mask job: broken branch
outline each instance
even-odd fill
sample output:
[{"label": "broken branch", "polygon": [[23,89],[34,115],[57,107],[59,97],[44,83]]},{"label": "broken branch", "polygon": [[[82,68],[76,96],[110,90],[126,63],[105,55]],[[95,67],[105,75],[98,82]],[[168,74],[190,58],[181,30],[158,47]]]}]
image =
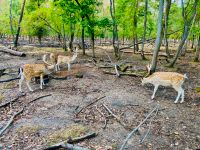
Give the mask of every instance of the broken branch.
[{"label": "broken branch", "polygon": [[0,137],[4,132],[13,122],[15,117],[22,113],[24,110],[24,106],[20,111],[16,112],[10,119],[6,125],[0,132]]},{"label": "broken branch", "polygon": [[135,128],[131,131],[131,134],[130,132],[124,141],[123,145],[121,146],[120,150],[124,150],[124,149],[126,145],[126,144],[133,134],[137,131],[138,131],[139,127],[148,119],[155,110],[159,110],[158,109],[156,106],[147,116],[141,123],[140,121],[140,124]]},{"label": "broken branch", "polygon": [[76,116],[83,110],[93,104],[106,97],[107,96],[102,96],[98,98],[84,107],[79,110],[76,114]]},{"label": "broken branch", "polygon": [[39,99],[53,95],[51,94],[47,94],[49,95],[44,95],[36,98],[32,100],[29,102],[27,103],[29,104]]},{"label": "broken branch", "polygon": [[73,144],[83,141],[83,140],[92,138],[97,136],[98,135],[94,132],[92,133],[90,133],[83,136],[71,139],[67,140],[67,143],[72,144]]}]

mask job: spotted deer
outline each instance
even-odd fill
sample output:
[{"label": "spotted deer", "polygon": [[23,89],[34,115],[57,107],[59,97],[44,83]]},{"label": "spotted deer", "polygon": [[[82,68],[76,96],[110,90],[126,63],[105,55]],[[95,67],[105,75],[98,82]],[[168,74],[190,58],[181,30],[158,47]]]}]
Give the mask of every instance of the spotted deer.
[{"label": "spotted deer", "polygon": [[26,82],[26,83],[30,91],[34,91],[33,90],[30,85],[31,80],[35,77],[40,77],[40,89],[43,89],[44,81],[43,79],[44,75],[47,75],[51,73],[54,69],[54,65],[52,65],[46,62],[46,55],[43,56],[43,61],[47,63],[48,64],[27,64],[23,65],[20,69],[20,74],[19,72],[20,77],[19,84],[19,91],[22,92],[22,88],[21,87],[24,80],[25,78]]},{"label": "spotted deer", "polygon": [[[177,103],[181,95],[182,100],[181,98],[180,104],[184,102],[184,88],[183,90],[182,86],[184,82],[187,77],[185,73],[184,75],[174,72],[156,72],[151,75],[147,77],[142,79],[142,85],[147,84],[145,83],[150,83],[154,85],[154,89],[153,94],[151,97],[151,99],[154,99],[156,91],[157,91],[159,86],[170,86],[174,88],[178,93],[178,94],[174,103]],[[150,72],[151,65],[150,67],[150,65],[147,66],[148,72]]]}]

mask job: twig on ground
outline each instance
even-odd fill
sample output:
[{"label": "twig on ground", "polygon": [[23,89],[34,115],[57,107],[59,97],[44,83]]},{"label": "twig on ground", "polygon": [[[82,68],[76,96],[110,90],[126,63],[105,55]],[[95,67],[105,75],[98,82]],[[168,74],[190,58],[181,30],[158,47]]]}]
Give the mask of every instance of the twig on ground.
[{"label": "twig on ground", "polygon": [[86,139],[89,139],[97,136],[97,134],[95,133],[89,133],[89,134],[76,138],[61,142],[47,148],[43,149],[44,150],[55,150],[60,148],[64,148],[76,150],[89,150],[89,149],[73,145],[71,144],[77,143]]},{"label": "twig on ground", "polygon": [[87,148],[85,148],[71,144],[65,143],[59,143],[59,145],[55,145],[44,149],[42,150],[56,150],[61,148],[65,148],[71,150],[90,150]]},{"label": "twig on ground", "polygon": [[106,97],[107,96],[102,96],[98,98],[93,101],[79,110],[76,114],[76,116],[86,108],[93,104]]},{"label": "twig on ground", "polygon": [[10,119],[6,125],[0,132],[0,136],[4,133],[7,128],[13,123],[15,117],[22,113],[24,110],[24,106],[20,111],[16,112]]},{"label": "twig on ground", "polygon": [[159,110],[157,109],[154,116],[151,118],[149,125],[149,127],[146,133],[142,139],[140,140],[140,144],[143,143],[150,131],[150,130],[152,123],[153,120],[156,116]]},{"label": "twig on ground", "polygon": [[104,104],[103,105],[110,114],[115,118],[116,118],[117,121],[125,128],[127,128],[125,124],[121,121],[121,119],[117,116]]},{"label": "twig on ground", "polygon": [[34,99],[27,103],[29,104],[39,99],[50,96],[53,94],[48,94],[46,95],[45,95],[38,97]]},{"label": "twig on ground", "polygon": [[117,68],[118,65],[115,64],[115,66],[114,64],[116,74],[119,78],[120,75]]},{"label": "twig on ground", "polygon": [[3,107],[4,107],[14,102],[20,98],[20,97],[25,96],[25,94],[21,94],[19,95],[15,98],[7,102],[0,104],[0,108]]},{"label": "twig on ground", "polygon": [[18,77],[13,78],[4,80],[0,80],[0,83],[9,82],[14,80],[21,79]]},{"label": "twig on ground", "polygon": [[135,132],[138,131],[139,127],[150,117],[152,113],[156,110],[156,113],[158,109],[156,106],[147,116],[141,123],[140,121],[140,124],[130,132],[124,141],[123,145],[121,146],[120,150],[124,150],[125,147],[128,141]]},{"label": "twig on ground", "polygon": [[94,132],[92,133],[90,133],[83,136],[71,139],[67,140],[67,143],[72,144],[73,144],[83,141],[83,140],[92,138],[97,136],[98,135]]}]

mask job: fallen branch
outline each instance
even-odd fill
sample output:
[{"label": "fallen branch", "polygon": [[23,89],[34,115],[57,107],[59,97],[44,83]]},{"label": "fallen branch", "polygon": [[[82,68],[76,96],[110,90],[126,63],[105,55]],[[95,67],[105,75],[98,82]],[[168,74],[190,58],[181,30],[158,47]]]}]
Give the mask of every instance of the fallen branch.
[{"label": "fallen branch", "polygon": [[32,100],[29,102],[27,103],[29,104],[39,99],[53,95],[51,94],[47,94],[49,95],[44,95],[36,98]]},{"label": "fallen branch", "polygon": [[24,57],[27,55],[23,52],[15,51],[16,50],[9,49],[5,47],[0,47],[0,52],[3,52],[11,54],[17,56]]},{"label": "fallen branch", "polygon": [[19,95],[15,98],[7,102],[0,104],[0,108],[4,107],[10,104],[11,103],[12,103],[19,99],[20,97],[25,96],[25,94],[21,94]]},{"label": "fallen branch", "polygon": [[125,147],[128,141],[135,132],[138,131],[139,127],[148,119],[155,110],[159,110],[158,109],[156,106],[147,116],[141,123],[140,121],[140,124],[135,128],[131,131],[131,134],[130,132],[124,141],[123,145],[121,146],[120,150],[124,150]]},{"label": "fallen branch", "polygon": [[[158,56],[163,57],[167,57],[169,56],[165,53],[159,53]],[[144,55],[153,55],[153,53],[149,52],[151,53],[145,52]],[[141,52],[135,52],[135,54],[141,54]],[[170,54],[170,56],[173,56],[173,54]]]},{"label": "fallen branch", "polygon": [[102,99],[106,97],[107,96],[102,96],[98,98],[90,103],[79,110],[76,114],[76,116],[82,111],[86,108],[97,102]]},{"label": "fallen branch", "polygon": [[[67,140],[67,143],[72,144],[73,144],[83,141],[83,140],[92,138],[97,136],[98,135],[94,132],[92,133],[90,133],[83,136],[71,139]],[[65,141],[64,143],[66,143]],[[62,141],[62,143],[63,143],[63,142]]]},{"label": "fallen branch", "polygon": [[[133,73],[129,72],[131,73],[125,72],[120,72],[120,75],[123,76],[131,76],[138,77],[142,77],[144,76],[139,74]],[[116,75],[116,72],[106,71],[108,70],[103,70],[104,75],[105,74]]]},{"label": "fallen branch", "polygon": [[15,117],[22,113],[24,110],[24,106],[20,111],[16,112],[10,119],[6,125],[0,132],[0,136],[4,133],[7,128],[13,123]]},{"label": "fallen branch", "polygon": [[61,148],[65,148],[71,150],[90,150],[88,148],[84,148],[79,146],[74,145],[62,142],[62,143],[57,144],[47,148],[43,149],[44,150],[56,150]]},{"label": "fallen branch", "polygon": [[125,124],[121,121],[121,119],[117,116],[104,104],[103,105],[108,112],[115,118],[116,118],[116,119],[123,127],[127,128]]},{"label": "fallen branch", "polygon": [[9,82],[14,80],[21,79],[18,77],[13,78],[4,80],[0,80],[0,83]]}]

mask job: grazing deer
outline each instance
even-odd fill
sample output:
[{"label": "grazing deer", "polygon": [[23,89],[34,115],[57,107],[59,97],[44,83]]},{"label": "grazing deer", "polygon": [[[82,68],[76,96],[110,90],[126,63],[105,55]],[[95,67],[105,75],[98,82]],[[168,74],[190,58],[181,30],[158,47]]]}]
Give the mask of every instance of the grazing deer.
[{"label": "grazing deer", "polygon": [[67,63],[68,65],[68,70],[70,70],[71,69],[70,64],[70,63],[76,59],[77,57],[77,48],[75,48],[75,54],[74,52],[73,56],[68,56],[58,55],[57,60],[57,62],[55,66],[56,67],[56,71],[60,70],[59,64],[60,65],[62,63]]},{"label": "grazing deer", "polygon": [[[182,85],[184,82],[185,78],[187,78],[186,74],[183,75],[175,72],[156,72],[151,75],[145,78],[144,77],[142,81],[142,85],[143,85],[147,83],[150,83],[154,85],[154,91],[152,97],[151,95],[151,99],[154,99],[155,95],[156,92],[159,86],[159,85],[166,86],[170,86],[174,88],[178,93],[178,94],[174,103],[177,103],[181,95],[182,100],[179,102],[182,103],[184,102],[184,88],[183,90]],[[150,72],[150,66],[151,65],[147,66],[148,72]]]},{"label": "grazing deer", "polygon": [[[31,79],[35,77],[40,77],[40,89],[43,89],[44,81],[43,79],[44,75],[50,74],[52,69],[54,69],[54,65],[52,65],[48,63],[48,65],[46,64],[27,64],[23,65],[20,69],[20,75],[21,77],[19,81],[19,91],[22,92],[22,87],[21,89],[22,83],[24,80],[25,78],[26,82],[26,83],[30,91],[34,91],[33,90],[30,85]],[[46,55],[43,56],[43,61],[47,63],[46,60]]]}]

